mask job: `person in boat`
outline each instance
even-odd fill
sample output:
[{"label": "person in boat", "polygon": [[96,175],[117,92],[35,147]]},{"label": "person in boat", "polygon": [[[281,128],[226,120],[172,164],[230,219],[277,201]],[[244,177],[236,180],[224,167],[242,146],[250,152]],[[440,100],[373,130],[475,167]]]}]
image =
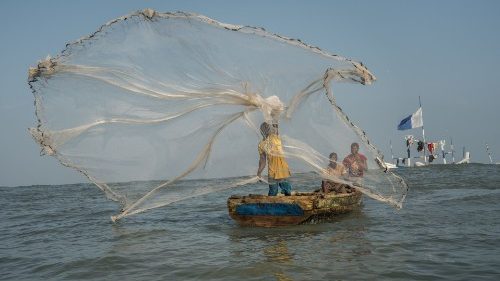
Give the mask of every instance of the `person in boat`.
[{"label": "person in boat", "polygon": [[364,172],[368,170],[367,159],[363,154],[359,153],[359,144],[355,142],[351,144],[351,154],[345,157],[342,163],[347,168],[349,176],[352,178],[361,178],[364,176]]},{"label": "person in boat", "polygon": [[278,188],[280,188],[282,193],[286,196],[290,196],[292,187],[288,180],[291,174],[290,173],[289,168],[284,156],[281,140],[278,134],[278,124],[271,125],[266,122],[261,124],[260,129],[263,139],[258,143],[259,161],[259,165],[257,173],[257,177],[261,177],[261,174],[265,167],[267,161],[268,170],[269,196],[276,196],[278,193]]},{"label": "person in boat", "polygon": [[[329,164],[325,170],[325,174],[329,176],[333,176],[339,178],[346,176],[347,172],[343,164],[337,162],[338,157],[336,153],[332,152],[329,156],[329,160],[330,160]],[[322,192],[325,193],[333,192],[338,193],[347,193],[348,191],[345,184],[337,183],[333,181],[324,179],[322,182]]]}]

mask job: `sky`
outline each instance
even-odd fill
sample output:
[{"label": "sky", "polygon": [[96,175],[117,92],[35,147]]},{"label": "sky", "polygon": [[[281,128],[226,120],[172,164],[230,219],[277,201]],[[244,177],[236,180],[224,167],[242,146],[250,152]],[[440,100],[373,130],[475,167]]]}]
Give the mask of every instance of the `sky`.
[{"label": "sky", "polygon": [[398,122],[418,109],[418,96],[422,101],[426,140],[452,139],[460,157],[463,145],[470,152],[473,162],[489,163],[484,143],[489,144],[495,162],[500,162],[500,92],[499,88],[500,40],[500,1],[386,1],[163,1],[93,1],[0,1],[0,86],[0,186],[14,186],[87,182],[79,173],[63,166],[50,156],[40,156],[40,148],[32,139],[27,129],[36,125],[32,95],[27,84],[28,68],[48,55],[55,56],[64,49],[65,44],[92,33],[103,24],[117,17],[148,8],[161,12],[174,11],[186,11],[201,14],[225,23],[263,27],[270,32],[301,40],[329,52],[363,62],[378,79],[372,86],[341,85],[335,93],[339,104],[355,123],[365,130],[373,143],[385,154],[386,160],[391,158],[389,144],[392,140],[394,155],[404,156],[404,136],[410,133],[420,138],[422,130],[397,131]]}]

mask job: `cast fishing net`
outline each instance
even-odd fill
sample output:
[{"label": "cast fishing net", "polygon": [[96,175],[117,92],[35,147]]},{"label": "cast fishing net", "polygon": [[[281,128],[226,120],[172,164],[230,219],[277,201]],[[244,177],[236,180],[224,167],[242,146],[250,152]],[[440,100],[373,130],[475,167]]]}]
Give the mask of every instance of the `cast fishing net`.
[{"label": "cast fishing net", "polygon": [[[54,58],[47,58],[30,70],[29,83],[34,94],[38,126],[29,130],[42,149],[42,153],[54,156],[64,165],[78,170],[99,187],[108,198],[122,203],[122,210],[113,220],[202,194],[255,182],[258,158],[257,145],[261,138],[258,127],[264,121],[279,125],[284,153],[293,174],[313,171],[325,178],[356,186],[368,196],[401,208],[408,187],[401,178],[385,170],[381,154],[369,141],[363,131],[352,123],[337,105],[331,87],[331,83],[346,82],[367,85],[376,79],[362,64],[321,50],[294,39],[272,34],[260,28],[224,24],[200,15],[185,13],[158,13],[148,9],[108,22],[91,35],[69,44],[61,54]],[[368,169],[362,180],[324,175],[330,152],[337,152],[340,160],[349,153],[352,142],[360,143],[360,152],[368,157]]]}]

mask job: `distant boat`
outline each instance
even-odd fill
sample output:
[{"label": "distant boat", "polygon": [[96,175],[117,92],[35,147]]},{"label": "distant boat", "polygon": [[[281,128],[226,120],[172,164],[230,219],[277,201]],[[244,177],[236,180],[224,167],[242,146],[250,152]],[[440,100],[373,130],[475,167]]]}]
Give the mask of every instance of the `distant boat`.
[{"label": "distant boat", "polygon": [[[450,139],[450,151],[445,151],[446,140],[442,139],[437,141],[426,141],[424,128],[422,103],[419,95],[419,107],[416,112],[405,118],[397,126],[398,130],[408,130],[410,129],[421,128],[422,134],[418,139],[412,135],[405,135],[406,149],[406,157],[394,157],[392,147],[392,143],[390,140],[391,155],[395,165],[399,167],[417,167],[429,165],[436,162],[440,159],[442,164],[451,164],[447,160],[447,155],[451,153],[451,163],[455,164],[454,148],[453,143],[453,139]],[[464,155],[462,160],[456,163],[461,164],[470,163],[470,156],[469,152],[466,152],[464,147]],[[411,154],[412,146],[416,146],[417,150],[418,156],[412,156]]]},{"label": "distant boat", "polygon": [[356,189],[351,193],[342,193],[342,194],[314,192],[298,192],[291,196],[271,196],[251,194],[247,196],[232,195],[227,202],[230,217],[236,221],[241,225],[247,226],[270,227],[301,224],[316,219],[327,218],[352,211],[360,205],[362,193]]},{"label": "distant boat", "polygon": [[463,148],[463,159],[456,163],[457,164],[469,164],[470,162],[470,153],[464,149],[466,148],[464,146]]},{"label": "distant boat", "polygon": [[[493,161],[491,154],[489,150],[489,147],[487,143],[486,144],[486,150],[488,154],[490,162],[490,164],[494,164]],[[500,165],[500,162],[496,162],[495,164],[498,165]]]},{"label": "distant boat", "polygon": [[426,166],[426,164],[421,162],[417,162],[419,161],[415,162],[415,166],[419,167],[424,166]]},{"label": "distant boat", "polygon": [[393,169],[398,168],[398,166],[394,164],[388,162],[384,162],[386,168],[387,166],[387,169]]},{"label": "distant boat", "polygon": [[468,153],[467,156],[455,164],[469,164],[470,162],[470,158]]},{"label": "distant boat", "polygon": [[[398,130],[406,130],[418,128],[421,128],[422,132],[422,140],[415,139],[413,135],[407,135],[405,138],[407,149],[407,157],[401,158],[396,158],[392,155],[393,160],[396,160],[396,166],[411,167],[412,163],[411,158],[410,148],[415,142],[418,146],[418,153],[423,152],[423,157],[412,157],[415,158],[422,158],[424,162],[416,162],[412,165],[417,166],[424,166],[429,164],[434,158],[428,160],[427,149],[427,143],[425,138],[425,134],[423,118],[423,110],[420,95],[419,97],[419,107],[416,112],[405,118],[401,121],[397,127]],[[391,155],[392,153],[392,142],[391,144]]]}]

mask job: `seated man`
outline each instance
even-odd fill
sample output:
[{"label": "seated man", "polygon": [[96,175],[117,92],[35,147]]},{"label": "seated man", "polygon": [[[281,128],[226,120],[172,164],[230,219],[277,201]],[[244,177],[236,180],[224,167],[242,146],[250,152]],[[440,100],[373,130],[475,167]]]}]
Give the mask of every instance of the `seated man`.
[{"label": "seated man", "polygon": [[281,190],[281,193],[287,196],[290,196],[292,187],[287,180],[290,175],[289,168],[284,156],[281,140],[278,135],[278,129],[277,125],[270,126],[267,122],[261,124],[260,128],[263,139],[258,145],[259,159],[259,164],[257,176],[261,177],[261,174],[266,165],[266,159],[268,163],[268,175],[269,189],[268,196],[276,196],[278,193],[278,186]]},{"label": "seated man", "polygon": [[[333,151],[329,156],[330,162],[325,171],[326,174],[330,176],[341,177],[347,173],[345,168],[342,163],[337,163],[337,154]],[[322,189],[323,193],[328,193],[332,191],[339,193],[345,193],[347,192],[345,184],[338,183],[328,180],[322,180]]]},{"label": "seated man", "polygon": [[363,154],[359,153],[359,144],[357,143],[352,143],[351,146],[351,154],[345,157],[343,161],[344,166],[347,168],[350,177],[355,178],[362,178],[364,174],[365,170],[366,172],[368,168],[367,161],[367,159]]}]

